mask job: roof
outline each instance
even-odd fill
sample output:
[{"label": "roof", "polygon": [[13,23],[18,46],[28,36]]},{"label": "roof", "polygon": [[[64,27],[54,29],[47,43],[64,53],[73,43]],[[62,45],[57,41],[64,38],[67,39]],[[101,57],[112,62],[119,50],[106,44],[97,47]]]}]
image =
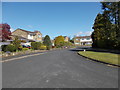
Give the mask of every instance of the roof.
[{"label": "roof", "polygon": [[78,37],[74,37],[77,38],[91,38],[91,36],[76,36]]},{"label": "roof", "polygon": [[27,40],[36,41],[34,40],[25,38],[25,37],[20,36],[14,35],[10,35],[13,36],[15,38],[17,36],[19,40],[20,39],[24,39]]},{"label": "roof", "polygon": [[19,28],[14,31],[12,33],[16,31],[16,30],[20,30],[28,33],[39,33],[37,32],[41,33],[42,32],[35,30],[37,31],[33,31],[35,32],[24,30]]}]

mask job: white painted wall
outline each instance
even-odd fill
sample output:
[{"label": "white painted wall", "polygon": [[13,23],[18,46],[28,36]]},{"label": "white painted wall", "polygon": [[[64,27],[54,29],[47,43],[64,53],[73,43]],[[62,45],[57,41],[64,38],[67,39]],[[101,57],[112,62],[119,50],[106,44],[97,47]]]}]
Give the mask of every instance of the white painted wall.
[{"label": "white painted wall", "polygon": [[92,41],[91,37],[88,41],[87,38],[84,38],[84,40],[82,39],[80,39],[80,42],[92,42]]},{"label": "white painted wall", "polygon": [[29,33],[28,38],[29,39],[33,39],[33,34],[32,37]]}]

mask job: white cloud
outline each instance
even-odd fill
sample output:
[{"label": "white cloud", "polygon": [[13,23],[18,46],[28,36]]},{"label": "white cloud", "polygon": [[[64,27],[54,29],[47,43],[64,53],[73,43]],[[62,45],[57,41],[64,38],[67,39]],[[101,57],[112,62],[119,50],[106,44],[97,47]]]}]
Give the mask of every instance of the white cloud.
[{"label": "white cloud", "polygon": [[75,33],[75,36],[80,36],[84,33],[80,31],[80,33],[79,31],[76,35]]},{"label": "white cloud", "polygon": [[32,29],[34,27],[31,25],[27,25],[27,27]]},{"label": "white cloud", "polygon": [[87,31],[85,32],[81,31],[77,33],[76,32],[75,36],[90,36],[92,33],[92,31]]},{"label": "white cloud", "polygon": [[9,30],[12,32],[15,30],[12,28]]},{"label": "white cloud", "polygon": [[92,34],[92,31],[88,31],[84,33],[84,35],[88,36]]}]

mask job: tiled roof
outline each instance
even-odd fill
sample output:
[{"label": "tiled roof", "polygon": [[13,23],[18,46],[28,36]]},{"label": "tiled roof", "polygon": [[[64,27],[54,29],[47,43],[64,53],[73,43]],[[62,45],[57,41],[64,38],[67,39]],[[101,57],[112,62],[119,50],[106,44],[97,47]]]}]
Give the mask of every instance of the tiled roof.
[{"label": "tiled roof", "polygon": [[77,38],[91,38],[91,36],[76,36],[78,37],[74,37]]},{"label": "tiled roof", "polygon": [[[20,30],[28,33],[36,33],[40,32],[41,33],[40,31],[33,31],[35,32],[24,30],[19,28],[15,30],[16,32],[16,30]],[[14,31],[13,31],[13,32],[14,32]]]}]

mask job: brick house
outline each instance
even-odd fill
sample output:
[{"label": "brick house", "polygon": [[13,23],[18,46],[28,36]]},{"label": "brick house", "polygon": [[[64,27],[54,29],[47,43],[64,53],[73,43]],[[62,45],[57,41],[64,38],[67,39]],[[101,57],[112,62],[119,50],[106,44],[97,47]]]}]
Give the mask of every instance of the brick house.
[{"label": "brick house", "polygon": [[42,42],[42,35],[40,31],[35,31],[33,32],[21,29],[17,28],[19,29],[16,29],[16,30],[12,32],[12,36],[15,37],[13,36],[18,36],[19,39],[29,41],[33,41]]},{"label": "brick house", "polygon": [[74,37],[74,44],[77,45],[91,45],[92,44],[92,40],[91,36],[81,36],[77,37]]}]

